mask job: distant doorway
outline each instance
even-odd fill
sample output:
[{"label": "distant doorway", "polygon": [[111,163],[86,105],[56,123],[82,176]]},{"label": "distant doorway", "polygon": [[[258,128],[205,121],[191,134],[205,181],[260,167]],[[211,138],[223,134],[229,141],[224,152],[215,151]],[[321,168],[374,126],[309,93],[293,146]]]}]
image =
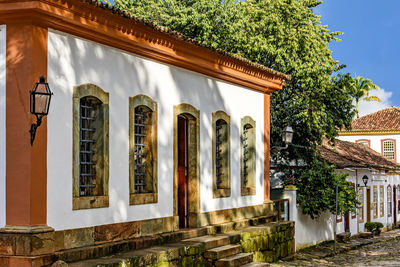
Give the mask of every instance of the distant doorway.
[{"label": "distant doorway", "polygon": [[345,232],[350,232],[350,223],[349,218],[350,220],[349,212],[347,212],[344,218],[345,222]]},{"label": "distant doorway", "polygon": [[369,186],[367,189],[367,211],[366,209],[367,213],[367,222],[371,222],[371,190]]},{"label": "distant doorway", "polygon": [[395,186],[393,186],[393,203],[394,207],[393,212],[393,221],[394,219],[393,223],[395,227],[397,224],[397,198],[396,193],[397,187]]}]

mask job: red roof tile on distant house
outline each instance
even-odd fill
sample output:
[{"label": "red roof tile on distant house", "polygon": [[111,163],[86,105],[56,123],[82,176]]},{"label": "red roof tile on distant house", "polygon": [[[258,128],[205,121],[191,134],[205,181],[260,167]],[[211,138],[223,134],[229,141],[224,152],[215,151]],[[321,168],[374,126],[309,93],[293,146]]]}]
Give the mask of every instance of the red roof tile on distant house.
[{"label": "red roof tile on distant house", "polygon": [[396,107],[390,107],[392,108],[387,108],[376,112],[371,114],[366,115],[360,118],[353,120],[352,125],[352,131],[370,130],[368,131],[375,130],[400,130],[400,108]]},{"label": "red roof tile on distant house", "polygon": [[333,145],[326,139],[320,147],[321,158],[325,160],[329,163],[334,165],[338,168],[354,167],[371,168],[387,170],[400,170],[400,165],[389,159],[388,159],[365,145],[344,141],[337,139]]}]

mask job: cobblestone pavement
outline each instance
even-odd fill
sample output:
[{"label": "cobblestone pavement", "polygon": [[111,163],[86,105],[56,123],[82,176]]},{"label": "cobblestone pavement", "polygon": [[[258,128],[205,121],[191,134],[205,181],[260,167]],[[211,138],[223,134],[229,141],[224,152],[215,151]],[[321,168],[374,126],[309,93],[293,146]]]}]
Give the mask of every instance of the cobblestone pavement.
[{"label": "cobblestone pavement", "polygon": [[318,259],[310,257],[308,259],[305,257],[294,261],[280,262],[271,265],[271,267],[313,266],[319,266],[323,267],[332,266],[350,266],[354,267],[359,266],[374,266],[378,267],[383,266],[400,266],[400,237],[398,236],[394,239],[385,240],[351,250],[345,253],[339,254],[335,256]]}]

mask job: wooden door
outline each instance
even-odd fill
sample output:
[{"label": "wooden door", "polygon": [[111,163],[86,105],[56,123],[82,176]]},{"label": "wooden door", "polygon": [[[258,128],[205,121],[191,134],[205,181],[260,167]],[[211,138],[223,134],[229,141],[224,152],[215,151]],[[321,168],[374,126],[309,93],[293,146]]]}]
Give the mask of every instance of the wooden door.
[{"label": "wooden door", "polygon": [[395,186],[393,186],[393,212],[392,210],[393,215],[394,221],[393,220],[394,225],[397,225],[397,198],[396,193],[397,187]]},{"label": "wooden door", "polygon": [[369,188],[367,188],[367,210],[366,208],[367,216],[367,222],[371,222],[371,189]]},{"label": "wooden door", "polygon": [[347,212],[345,216],[345,232],[349,232],[350,230],[350,219],[349,221],[350,217],[349,214],[351,213]]},{"label": "wooden door", "polygon": [[188,172],[189,174],[188,165],[188,120],[185,116],[179,115],[178,118],[178,209],[179,223],[179,227],[188,227],[188,191]]}]

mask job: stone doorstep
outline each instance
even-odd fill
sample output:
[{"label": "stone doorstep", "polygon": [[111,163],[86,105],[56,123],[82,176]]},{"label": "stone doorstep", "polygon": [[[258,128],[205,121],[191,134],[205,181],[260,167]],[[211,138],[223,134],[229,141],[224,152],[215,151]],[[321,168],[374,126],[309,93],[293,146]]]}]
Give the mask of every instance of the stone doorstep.
[{"label": "stone doorstep", "polygon": [[199,244],[194,243],[192,248],[184,244],[174,243],[166,246],[161,246],[153,247],[146,249],[137,250],[123,253],[119,253],[114,255],[100,258],[77,262],[69,263],[68,266],[71,267],[86,267],[102,266],[107,267],[120,266],[124,266],[124,264],[135,264],[135,266],[144,266],[166,262],[170,262],[176,260],[185,253],[185,250],[189,250],[199,246]]},{"label": "stone doorstep", "polygon": [[221,235],[210,236],[210,235],[198,237],[190,239],[182,240],[182,242],[187,243],[193,242],[197,242],[204,243],[206,251],[207,250],[215,248],[231,244],[229,235],[225,235],[221,234]]},{"label": "stone doorstep", "polygon": [[221,259],[215,262],[215,266],[218,267],[234,267],[241,266],[245,264],[250,263],[253,259],[253,254],[251,253],[241,253]]},{"label": "stone doorstep", "polygon": [[269,263],[257,262],[253,262],[249,263],[241,266],[244,267],[267,267],[271,265]]},{"label": "stone doorstep", "polygon": [[241,252],[241,245],[225,245],[227,246],[218,247],[205,251],[204,256],[206,258],[212,260],[218,260],[227,257],[237,254]]}]

